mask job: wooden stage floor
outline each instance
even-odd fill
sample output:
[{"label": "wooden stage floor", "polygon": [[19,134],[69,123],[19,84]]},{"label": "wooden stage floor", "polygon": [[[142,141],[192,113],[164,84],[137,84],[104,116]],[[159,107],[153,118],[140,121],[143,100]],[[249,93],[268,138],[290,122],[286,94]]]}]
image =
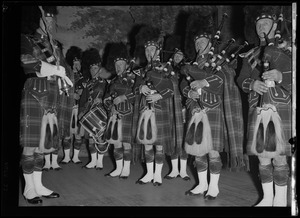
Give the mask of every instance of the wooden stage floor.
[{"label": "wooden stage floor", "polygon": [[[43,182],[45,186],[59,193],[60,197],[56,199],[47,199],[43,198],[43,204],[37,206],[98,206],[96,207],[125,206],[134,207],[139,206],[143,207],[146,206],[179,207],[183,206],[194,207],[252,207],[261,197],[261,191],[259,182],[252,173],[243,171],[241,172],[233,172],[223,169],[220,176],[219,185],[220,192],[218,196],[215,200],[211,201],[204,200],[203,196],[186,196],[185,191],[189,190],[197,184],[197,177],[195,177],[195,169],[191,161],[188,162],[188,167],[187,171],[191,178],[190,182],[178,178],[171,180],[163,179],[162,186],[155,186],[151,183],[144,185],[135,184],[136,181],[143,176],[144,172],[142,163],[131,164],[131,174],[127,180],[116,178],[105,177],[104,174],[111,172],[114,168],[114,164],[110,156],[104,156],[104,170],[86,169],[81,168],[90,160],[86,157],[81,157],[83,164],[78,164],[70,163],[65,165],[59,164],[63,169],[59,171],[52,170],[43,173]],[[23,179],[20,175],[19,200],[19,207],[24,207],[31,206],[24,199],[22,193]],[[169,164],[165,161],[162,172],[163,176],[167,175],[170,169]],[[288,205],[290,206],[290,199],[288,199]]]}]

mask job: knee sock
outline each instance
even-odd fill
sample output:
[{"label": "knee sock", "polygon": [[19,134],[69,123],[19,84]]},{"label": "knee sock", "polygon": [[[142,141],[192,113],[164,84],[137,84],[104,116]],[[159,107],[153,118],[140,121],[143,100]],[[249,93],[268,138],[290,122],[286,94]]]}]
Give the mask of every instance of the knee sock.
[{"label": "knee sock", "polygon": [[60,168],[59,164],[58,166],[58,160],[57,162],[58,156],[58,150],[54,150],[56,151],[52,152],[52,156],[51,165],[53,169]]},{"label": "knee sock", "polygon": [[207,176],[207,170],[208,166],[207,159],[207,155],[202,155],[204,156],[196,156],[195,159],[196,166],[197,170],[197,172],[199,183],[195,188],[191,190],[192,193],[197,194],[203,194],[205,190],[206,191],[208,187]]},{"label": "knee sock", "polygon": [[208,167],[207,159],[207,155],[203,155],[205,156],[196,156],[195,159],[195,161],[198,174],[200,172],[206,171]]},{"label": "knee sock", "polygon": [[209,195],[215,197],[218,195],[219,191],[218,185],[221,169],[222,168],[222,164],[220,156],[216,156],[218,157],[210,157],[209,160],[210,177],[210,181],[209,183],[207,195]]},{"label": "knee sock", "polygon": [[44,157],[44,167],[42,168],[46,169],[50,169],[51,167],[51,153],[47,153],[49,154],[45,154]]},{"label": "knee sock", "polygon": [[24,174],[29,174],[33,173],[34,167],[34,155],[22,155],[21,160],[21,162],[22,170]]},{"label": "knee sock", "polygon": [[154,174],[154,151],[152,147],[150,150],[145,150],[146,169],[147,171],[146,175],[142,178],[140,180],[147,183],[147,182],[151,182],[149,181],[153,180]]},{"label": "knee sock", "polygon": [[21,163],[24,177],[25,181],[25,185],[24,189],[23,194],[26,199],[32,199],[38,196],[35,190],[33,180],[34,159],[34,155],[22,155],[21,159]]},{"label": "knee sock", "polygon": [[74,146],[74,151],[73,155],[72,160],[74,163],[81,162],[79,158],[79,154],[82,143],[83,140],[81,139],[75,139]]},{"label": "knee sock", "polygon": [[222,164],[220,156],[212,158],[209,158],[209,163],[210,173],[215,174],[219,174],[221,172]]},{"label": "knee sock", "polygon": [[145,150],[145,157],[146,163],[149,163],[154,161],[154,150],[152,149],[150,150]]},{"label": "knee sock", "polygon": [[156,150],[155,157],[155,163],[158,164],[163,164],[163,159],[164,155],[162,150]]},{"label": "knee sock", "polygon": [[124,162],[122,171],[121,176],[129,176],[130,172],[130,165],[132,157],[132,149],[124,149]]},{"label": "knee sock", "polygon": [[121,174],[123,167],[123,149],[122,147],[120,148],[115,148],[114,151],[114,156],[116,163],[116,169],[112,172],[109,174],[113,177],[118,176]]},{"label": "knee sock", "polygon": [[263,192],[263,198],[260,202],[260,203],[255,206],[272,206],[273,204],[273,197],[274,195],[273,190],[274,192],[273,185],[273,168],[271,164],[263,165],[259,164],[259,169]]},{"label": "knee sock", "polygon": [[39,171],[41,172],[43,168],[44,160],[44,154],[40,153],[36,153],[35,151],[34,156],[34,166],[33,170],[35,171]]},{"label": "knee sock", "polygon": [[288,182],[289,172],[289,167],[286,163],[285,165],[278,166],[274,165],[274,170],[273,175],[274,183],[279,186],[286,186]]},{"label": "knee sock", "polygon": [[95,149],[94,144],[89,144],[89,149],[91,156],[91,161],[85,166],[88,168],[94,168],[97,164],[97,156],[96,147]]},{"label": "knee sock", "polygon": [[265,165],[263,165],[259,164],[259,168],[261,183],[268,183],[273,182],[273,168],[271,164]]},{"label": "knee sock", "polygon": [[50,195],[53,191],[50,190],[45,187],[42,183],[42,171],[44,159],[44,154],[35,152],[34,155],[34,165],[33,178],[35,190],[37,194],[41,196],[42,195]]},{"label": "knee sock", "polygon": [[132,149],[124,149],[124,161],[131,161],[132,157]]}]

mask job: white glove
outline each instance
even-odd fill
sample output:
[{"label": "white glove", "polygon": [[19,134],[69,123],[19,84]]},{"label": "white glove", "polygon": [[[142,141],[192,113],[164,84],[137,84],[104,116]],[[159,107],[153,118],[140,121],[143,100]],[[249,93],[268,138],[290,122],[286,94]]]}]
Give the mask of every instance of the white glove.
[{"label": "white glove", "polygon": [[64,81],[65,79],[66,83],[72,87],[73,87],[73,84],[71,80],[66,76],[66,72],[64,67],[62,66],[58,66],[47,63],[43,61],[40,62],[42,63],[40,73],[37,72],[37,76],[40,77],[46,77],[55,75],[61,77]]},{"label": "white glove", "polygon": [[265,80],[265,85],[266,83],[267,87],[275,87],[275,82],[270,80]]},{"label": "white glove", "polygon": [[45,77],[55,75],[62,77],[64,77],[66,76],[65,69],[63,66],[60,66],[58,67],[55,65],[50,64],[43,61],[41,61],[42,65],[41,66],[40,73],[37,73],[37,76],[40,77]]},{"label": "white glove", "polygon": [[151,89],[146,85],[142,85],[141,87],[140,85],[140,93],[145,94],[143,95],[147,95],[151,93]]}]

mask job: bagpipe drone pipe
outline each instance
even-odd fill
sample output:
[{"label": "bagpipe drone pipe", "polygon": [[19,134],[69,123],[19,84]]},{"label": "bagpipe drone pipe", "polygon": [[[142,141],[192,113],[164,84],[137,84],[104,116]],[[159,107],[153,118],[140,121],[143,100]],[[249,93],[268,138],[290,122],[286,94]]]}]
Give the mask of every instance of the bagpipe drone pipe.
[{"label": "bagpipe drone pipe", "polygon": [[224,26],[225,18],[228,18],[228,16],[225,12],[222,17],[222,19],[220,25],[219,25],[217,30],[213,38],[212,45],[210,48],[210,49],[207,56],[206,61],[204,65],[204,70],[205,68],[208,72],[211,67],[213,67],[214,69],[215,65],[215,54],[214,56],[216,46],[220,45],[221,42],[220,37],[223,26]]}]

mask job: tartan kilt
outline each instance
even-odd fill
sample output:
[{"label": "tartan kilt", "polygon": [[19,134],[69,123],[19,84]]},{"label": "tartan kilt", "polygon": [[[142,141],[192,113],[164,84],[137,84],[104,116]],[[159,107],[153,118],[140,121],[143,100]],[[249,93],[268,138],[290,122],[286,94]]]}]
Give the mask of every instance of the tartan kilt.
[{"label": "tartan kilt", "polygon": [[[22,94],[20,114],[20,143],[22,147],[39,147],[39,145],[41,134],[41,127],[43,115],[45,110],[53,111],[57,116],[58,100],[58,88],[57,81],[47,81],[46,79],[34,78],[30,78],[25,82],[24,87]],[[34,91],[31,86],[36,82],[39,84],[44,84],[48,85],[44,87],[47,89],[41,88],[42,92]],[[58,135],[58,136],[60,140],[60,135]],[[57,127],[60,128],[60,126]]]},{"label": "tartan kilt", "polygon": [[[224,132],[224,117],[222,116],[222,112],[221,105],[220,105],[215,108],[211,109],[207,111],[206,112],[210,126],[211,130],[212,142],[213,150],[221,152],[224,148],[225,135]],[[191,116],[191,111],[189,111],[189,120],[191,119],[192,115]],[[188,121],[187,124],[189,123]]]},{"label": "tartan kilt", "polygon": [[[285,139],[284,138],[285,144],[284,143],[285,151],[285,155],[290,156],[291,156],[291,146],[289,142],[288,142],[291,137],[292,139],[292,122],[291,124],[292,111],[291,104],[285,105],[287,104],[277,104],[276,106],[275,104],[278,113],[281,119],[281,126],[284,131],[284,135]],[[251,122],[248,122],[247,146],[247,153],[250,155],[255,155],[251,151],[251,147],[253,142],[254,128],[256,120],[257,115],[256,114],[256,108],[252,107],[249,109],[248,120]]]},{"label": "tartan kilt", "polygon": [[121,117],[122,123],[122,140],[120,141],[132,144],[133,137],[132,132],[132,124],[133,114],[132,112],[130,113],[125,115]]},{"label": "tartan kilt", "polygon": [[[163,147],[163,151],[168,155],[172,155],[174,152],[174,145],[172,142],[172,134],[173,128],[172,124],[173,124],[172,120],[172,116],[169,111],[170,107],[170,99],[166,99],[168,100],[160,101],[161,109],[159,109],[155,108],[154,110],[156,122],[157,132],[157,136],[156,141],[152,144],[155,145],[162,145]],[[141,115],[143,111],[144,110],[140,111],[140,115]]]},{"label": "tartan kilt", "polygon": [[20,114],[20,143],[22,147],[39,147],[40,140],[41,124],[42,118],[44,114],[44,110],[42,109],[40,104],[28,91],[24,90],[22,92],[22,96]]}]

